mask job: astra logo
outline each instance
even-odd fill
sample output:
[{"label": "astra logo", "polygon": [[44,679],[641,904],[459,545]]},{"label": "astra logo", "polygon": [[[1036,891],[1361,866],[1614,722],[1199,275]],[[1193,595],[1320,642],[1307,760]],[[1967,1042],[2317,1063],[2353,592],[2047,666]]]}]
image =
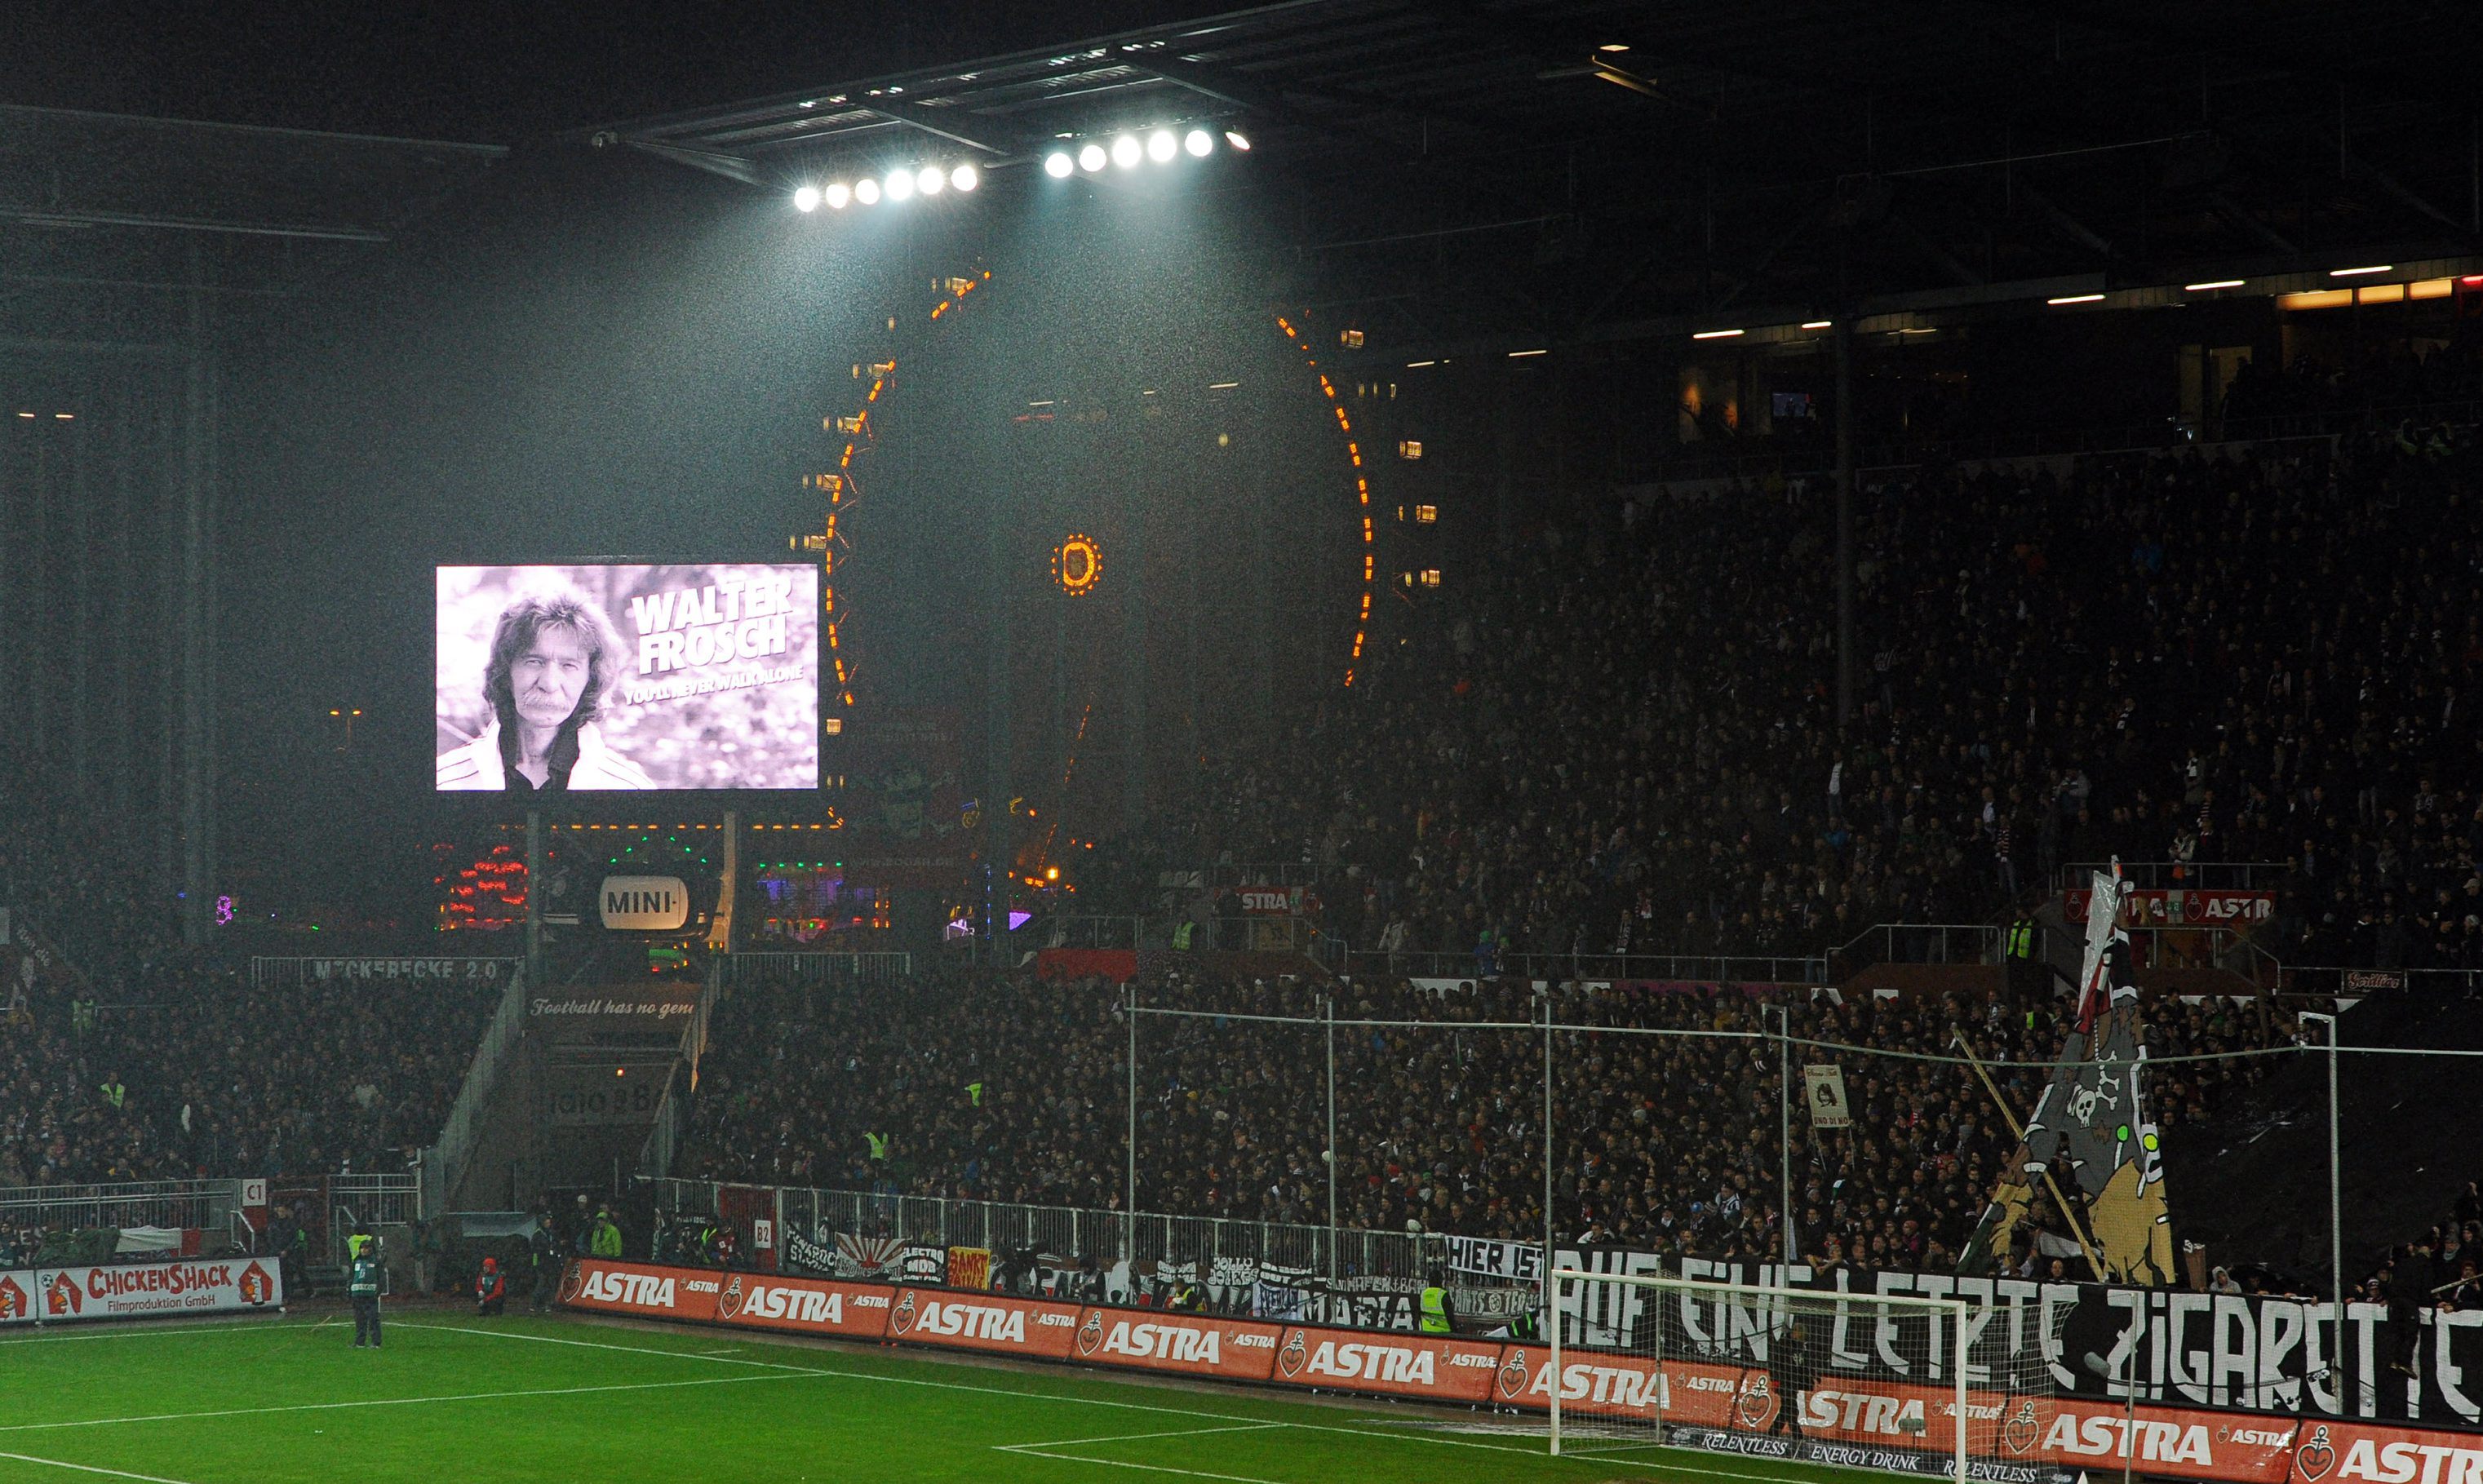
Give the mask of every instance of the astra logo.
[{"label": "astra logo", "polygon": [[1308,1369],[1313,1373],[1351,1380],[1364,1379],[1388,1383],[1429,1386],[1436,1383],[1435,1356],[1432,1351],[1382,1345],[1322,1340],[1309,1358]]},{"label": "astra logo", "polygon": [[1106,1353],[1126,1355],[1135,1359],[1160,1359],[1180,1363],[1217,1365],[1221,1363],[1220,1336],[1215,1330],[1140,1322],[1118,1321],[1101,1344]]},{"label": "astra logo", "polygon": [[1028,1340],[1024,1313],[992,1306],[927,1300],[914,1322],[916,1330],[956,1338],[1022,1344]]},{"label": "astra logo", "polygon": [[[1655,1376],[1645,1371],[1580,1363],[1563,1365],[1561,1374],[1562,1400],[1636,1410],[1654,1409],[1660,1407],[1660,1384]],[[1541,1366],[1529,1390],[1531,1393],[1549,1397],[1551,1388],[1551,1366]]]},{"label": "astra logo", "polygon": [[1921,1435],[1925,1430],[1925,1408],[1920,1400],[1820,1389],[1807,1394],[1802,1416],[1806,1426],[1889,1435]]},{"label": "astra logo", "polygon": [[844,1323],[843,1297],[839,1293],[761,1284],[751,1289],[741,1305],[741,1313],[750,1317],[789,1320],[796,1322],[834,1325]]},{"label": "astra logo", "polygon": [[[2044,1441],[2045,1448],[2077,1455],[2128,1457],[2147,1462],[2209,1464],[2213,1462],[2207,1428],[2203,1424],[2183,1424],[2100,1415],[2079,1418],[2065,1414],[2056,1418]],[[2402,1484],[2401,1480],[2390,1481],[2382,1476],[2383,1484]]]},{"label": "astra logo", "polygon": [[649,1308],[673,1309],[676,1305],[677,1291],[675,1279],[597,1270],[587,1277],[582,1286],[582,1295],[591,1300]]},{"label": "astra logo", "polygon": [[2374,1484],[2439,1484],[2476,1477],[2483,1469],[2483,1450],[2408,1442],[2381,1442],[2366,1438],[2353,1442],[2339,1464],[2323,1427],[2321,1435],[2296,1454],[2297,1471],[2307,1479],[2318,1480],[2334,1467],[2337,1478],[2366,1480]]}]

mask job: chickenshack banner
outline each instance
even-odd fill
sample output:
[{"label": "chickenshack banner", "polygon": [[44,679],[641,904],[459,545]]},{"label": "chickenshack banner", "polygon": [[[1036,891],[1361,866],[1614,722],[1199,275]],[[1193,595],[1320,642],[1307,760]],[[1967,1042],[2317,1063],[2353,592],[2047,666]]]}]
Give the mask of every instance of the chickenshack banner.
[{"label": "chickenshack banner", "polygon": [[0,1326],[36,1325],[168,1316],[197,1317],[229,1313],[277,1312],[284,1305],[280,1268],[275,1260],[245,1258],[13,1269],[0,1272]]}]

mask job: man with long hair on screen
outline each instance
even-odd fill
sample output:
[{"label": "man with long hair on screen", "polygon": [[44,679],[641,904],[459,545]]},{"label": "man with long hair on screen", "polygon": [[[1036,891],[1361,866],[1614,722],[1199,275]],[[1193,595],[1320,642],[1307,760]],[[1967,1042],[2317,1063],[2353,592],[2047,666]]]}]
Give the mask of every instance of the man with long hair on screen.
[{"label": "man with long hair on screen", "polygon": [[482,686],[495,717],[474,740],[437,758],[437,788],[443,790],[535,792],[650,789],[655,785],[638,765],[610,749],[595,723],[627,654],[609,620],[593,602],[574,593],[521,596],[503,610],[497,620]]}]

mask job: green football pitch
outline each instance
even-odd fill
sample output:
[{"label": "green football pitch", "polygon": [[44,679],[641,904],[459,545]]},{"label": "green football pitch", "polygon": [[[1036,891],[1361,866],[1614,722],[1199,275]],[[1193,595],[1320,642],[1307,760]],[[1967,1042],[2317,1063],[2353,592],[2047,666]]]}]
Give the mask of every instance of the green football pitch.
[{"label": "green football pitch", "polygon": [[1138,1384],[1084,1373],[954,1364],[894,1349],[769,1342],[719,1332],[411,1310],[388,1316],[385,1350],[355,1350],[343,1316],[48,1332],[0,1340],[0,1480],[61,1484],[117,1478],[173,1484],[484,1484],[488,1481],[582,1480],[597,1484],[798,1484],[802,1481],[1209,1479],[1272,1484],[1328,1481],[1750,1481],[1782,1484],[1868,1476],[1709,1458],[1620,1439],[1580,1442],[1580,1454],[1548,1458],[1540,1424],[1423,1407],[1323,1406],[1264,1392]]}]

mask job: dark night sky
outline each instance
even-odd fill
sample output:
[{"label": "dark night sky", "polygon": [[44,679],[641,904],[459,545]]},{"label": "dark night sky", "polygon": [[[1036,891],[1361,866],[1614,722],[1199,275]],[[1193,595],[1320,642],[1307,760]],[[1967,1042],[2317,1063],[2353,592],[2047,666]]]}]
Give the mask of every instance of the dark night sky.
[{"label": "dark night sky", "polygon": [[132,0],[13,0],[0,63],[0,101],[211,120],[508,144],[555,131],[909,68],[952,63],[1235,8],[1227,3],[1108,0],[1024,6],[990,0],[873,0],[805,4],[753,0],[706,7],[633,3],[531,5],[300,4],[284,6]]}]

